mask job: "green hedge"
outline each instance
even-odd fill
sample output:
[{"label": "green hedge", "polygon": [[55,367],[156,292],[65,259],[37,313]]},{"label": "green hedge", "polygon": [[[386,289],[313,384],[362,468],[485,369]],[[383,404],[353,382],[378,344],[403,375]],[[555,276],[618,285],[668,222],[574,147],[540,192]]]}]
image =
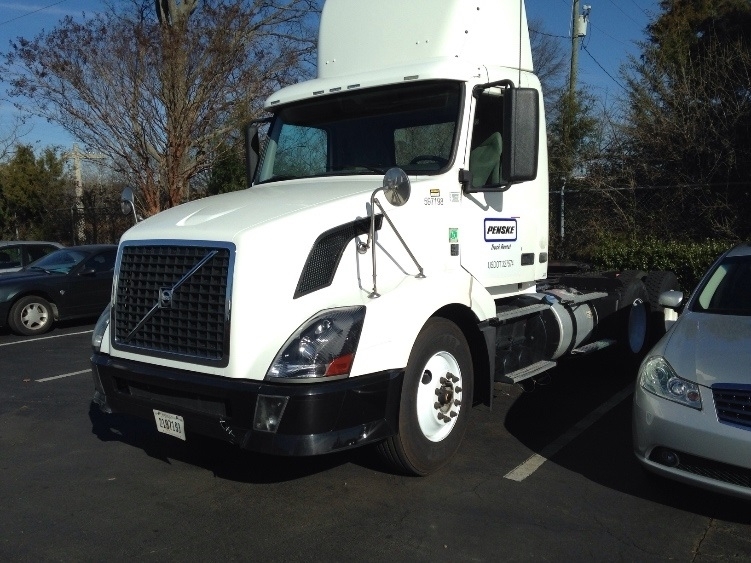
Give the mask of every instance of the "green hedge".
[{"label": "green hedge", "polygon": [[613,270],[669,270],[675,273],[684,292],[692,291],[703,274],[720,254],[736,243],[732,241],[720,240],[708,240],[701,242],[666,241],[653,238],[627,240],[615,238],[607,238],[602,241],[577,258],[595,265],[598,269]]}]

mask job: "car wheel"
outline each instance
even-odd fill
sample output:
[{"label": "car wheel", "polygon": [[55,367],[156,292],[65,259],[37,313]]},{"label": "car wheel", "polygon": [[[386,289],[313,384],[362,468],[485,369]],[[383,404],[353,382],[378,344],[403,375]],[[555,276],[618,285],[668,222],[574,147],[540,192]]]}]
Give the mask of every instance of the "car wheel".
[{"label": "car wheel", "polygon": [[18,334],[25,335],[32,335],[45,333],[51,328],[53,321],[53,317],[52,308],[49,302],[43,298],[36,296],[27,296],[18,300],[11,309],[9,317],[9,325],[12,330]]},{"label": "car wheel", "polygon": [[451,321],[441,318],[435,318],[428,321],[416,339],[405,372],[400,407],[398,433],[380,444],[379,449],[384,458],[403,474],[426,475],[446,464],[458,449],[466,429],[470,409],[472,405],[473,381],[472,359],[466,339],[460,329]]}]

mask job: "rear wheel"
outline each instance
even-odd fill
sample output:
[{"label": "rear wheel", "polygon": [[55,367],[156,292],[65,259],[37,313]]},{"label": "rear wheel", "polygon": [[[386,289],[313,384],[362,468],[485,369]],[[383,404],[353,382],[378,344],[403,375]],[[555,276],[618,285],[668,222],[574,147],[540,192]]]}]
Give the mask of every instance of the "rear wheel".
[{"label": "rear wheel", "polygon": [[628,355],[634,357],[639,357],[645,353],[650,341],[649,337],[650,325],[650,315],[649,296],[645,285],[640,276],[641,272],[625,273],[620,276],[624,284],[619,315],[621,326],[621,339],[623,351]]},{"label": "rear wheel", "polygon": [[36,296],[27,296],[18,300],[12,307],[9,314],[8,323],[11,329],[18,334],[25,335],[32,335],[45,333],[51,328],[53,321],[53,317],[52,308],[49,302],[43,298]]},{"label": "rear wheel", "polygon": [[398,434],[379,444],[380,453],[401,472],[416,475],[426,475],[438,469],[450,460],[458,449],[466,429],[469,411],[472,405],[473,375],[471,355],[464,335],[454,323],[442,318],[433,318],[427,322],[415,341],[405,372],[400,407]]}]

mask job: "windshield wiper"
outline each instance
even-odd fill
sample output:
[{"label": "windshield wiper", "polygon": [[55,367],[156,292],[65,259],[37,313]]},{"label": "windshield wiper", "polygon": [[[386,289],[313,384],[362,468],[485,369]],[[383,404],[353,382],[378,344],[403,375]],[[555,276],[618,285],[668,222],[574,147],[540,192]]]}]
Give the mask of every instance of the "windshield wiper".
[{"label": "windshield wiper", "polygon": [[27,269],[32,270],[39,270],[43,271],[48,274],[51,274],[52,272],[50,270],[43,267],[37,266],[31,266]]},{"label": "windshield wiper", "polygon": [[[348,173],[361,174],[367,171],[383,174],[387,171],[388,167],[383,165],[365,164],[347,164],[338,167],[331,172],[338,173]],[[357,170],[359,169],[365,169],[363,170]]]}]

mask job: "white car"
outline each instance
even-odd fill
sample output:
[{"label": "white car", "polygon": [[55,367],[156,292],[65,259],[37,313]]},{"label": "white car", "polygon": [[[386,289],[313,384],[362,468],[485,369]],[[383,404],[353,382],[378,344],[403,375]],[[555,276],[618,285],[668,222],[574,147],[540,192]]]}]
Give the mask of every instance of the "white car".
[{"label": "white car", "polygon": [[[647,470],[675,480],[751,500],[751,244],[745,243],[726,251],[706,273],[673,326],[648,354],[640,366],[635,389],[633,409],[633,443],[637,458]],[[676,309],[682,306],[683,295],[670,290],[660,296],[660,305]]]}]

